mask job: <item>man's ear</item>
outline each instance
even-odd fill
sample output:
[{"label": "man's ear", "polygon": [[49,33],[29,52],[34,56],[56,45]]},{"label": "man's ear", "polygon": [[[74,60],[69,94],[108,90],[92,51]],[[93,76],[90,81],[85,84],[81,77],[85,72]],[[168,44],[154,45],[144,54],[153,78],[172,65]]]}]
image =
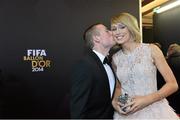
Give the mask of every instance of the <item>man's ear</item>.
[{"label": "man's ear", "polygon": [[95,35],[96,36],[93,36],[94,43],[95,42],[99,42],[100,40],[100,36]]}]

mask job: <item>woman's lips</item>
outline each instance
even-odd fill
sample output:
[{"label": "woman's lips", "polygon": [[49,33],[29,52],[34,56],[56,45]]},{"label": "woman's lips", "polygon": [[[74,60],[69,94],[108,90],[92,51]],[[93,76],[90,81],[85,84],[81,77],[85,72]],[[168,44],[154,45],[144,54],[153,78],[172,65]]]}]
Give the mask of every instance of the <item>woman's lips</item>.
[{"label": "woman's lips", "polygon": [[120,40],[125,36],[123,35],[120,35],[116,36],[116,39]]}]

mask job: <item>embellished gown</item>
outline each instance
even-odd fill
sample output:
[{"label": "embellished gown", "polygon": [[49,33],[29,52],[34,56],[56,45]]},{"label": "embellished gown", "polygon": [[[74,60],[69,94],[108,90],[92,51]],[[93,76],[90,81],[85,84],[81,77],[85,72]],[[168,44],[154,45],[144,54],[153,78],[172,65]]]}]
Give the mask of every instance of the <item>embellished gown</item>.
[{"label": "embellished gown", "polygon": [[[130,53],[128,54],[124,54],[122,50],[118,51],[113,57],[114,62],[117,67],[116,74],[121,84],[122,95],[123,94],[127,93],[130,97],[137,96],[142,96],[150,94],[157,91],[157,80],[156,75],[157,69],[153,62],[153,60],[151,56],[151,49],[149,45],[149,44],[142,43]],[[169,105],[167,99],[162,100],[154,103],[132,114],[126,115],[118,114],[115,110],[114,115],[114,119],[144,119],[142,120],[149,119],[168,119],[172,120],[174,119],[178,119],[177,115]]]}]

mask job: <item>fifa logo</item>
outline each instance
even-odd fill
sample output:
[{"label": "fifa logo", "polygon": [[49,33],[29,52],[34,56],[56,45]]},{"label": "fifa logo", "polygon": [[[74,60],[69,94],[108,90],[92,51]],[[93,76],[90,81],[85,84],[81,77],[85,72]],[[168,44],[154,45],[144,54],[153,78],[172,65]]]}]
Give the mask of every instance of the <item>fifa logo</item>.
[{"label": "fifa logo", "polygon": [[44,68],[50,68],[51,66],[51,61],[47,59],[45,59],[47,56],[46,50],[44,49],[28,49],[26,54],[28,55],[24,56],[23,60],[26,61],[31,61],[32,71],[33,72],[37,72],[44,71]]}]

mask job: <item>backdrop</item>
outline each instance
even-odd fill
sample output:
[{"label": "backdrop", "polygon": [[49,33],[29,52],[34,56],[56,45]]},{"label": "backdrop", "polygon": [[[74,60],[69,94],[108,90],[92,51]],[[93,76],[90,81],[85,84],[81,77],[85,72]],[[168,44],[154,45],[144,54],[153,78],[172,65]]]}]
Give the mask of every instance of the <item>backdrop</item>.
[{"label": "backdrop", "polygon": [[139,18],[139,0],[1,0],[0,3],[0,56],[0,67],[1,71],[0,86],[0,112],[1,118],[69,118],[69,89],[70,85],[69,76],[72,66],[83,54],[84,49],[83,42],[83,33],[86,28],[92,24],[99,22],[103,23],[109,27],[110,25],[110,17],[120,12],[129,12]]}]

